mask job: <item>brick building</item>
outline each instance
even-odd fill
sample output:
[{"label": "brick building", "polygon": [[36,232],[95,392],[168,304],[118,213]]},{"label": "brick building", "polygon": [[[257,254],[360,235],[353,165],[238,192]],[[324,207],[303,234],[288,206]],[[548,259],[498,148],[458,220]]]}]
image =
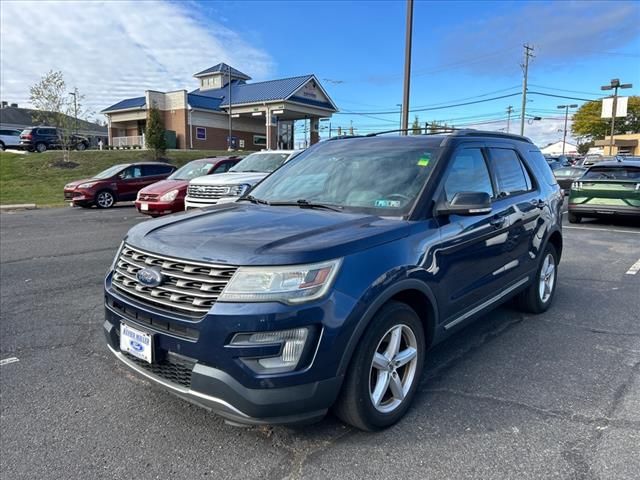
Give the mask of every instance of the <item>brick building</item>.
[{"label": "brick building", "polygon": [[231,142],[233,147],[242,150],[254,150],[282,148],[294,148],[293,123],[297,120],[308,120],[310,127],[310,143],[316,143],[319,139],[319,118],[330,118],[337,108],[314,74],[260,82],[250,82],[250,77],[228,65],[221,63],[193,75],[199,81],[199,88],[190,92],[183,90],[164,92],[147,90],[143,96],[123,100],[101,111],[108,117],[109,144],[114,145],[143,145],[149,106],[154,105],[161,111],[166,129],[175,132],[177,149],[227,149],[229,136],[229,120],[231,120]]}]

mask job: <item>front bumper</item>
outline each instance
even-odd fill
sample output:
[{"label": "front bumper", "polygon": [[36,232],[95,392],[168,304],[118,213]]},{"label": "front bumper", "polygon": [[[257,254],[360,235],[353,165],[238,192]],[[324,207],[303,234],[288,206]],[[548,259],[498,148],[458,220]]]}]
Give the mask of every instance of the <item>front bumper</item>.
[{"label": "front bumper", "polygon": [[221,370],[195,361],[191,368],[189,385],[179,384],[155,374],[149,366],[143,362],[134,360],[119,351],[119,333],[115,325],[105,320],[104,331],[109,349],[123,364],[160,387],[181,398],[220,415],[230,423],[247,425],[268,424],[299,424],[312,423],[323,418],[339,393],[342,378],[337,377],[303,384],[277,388],[247,388],[227,373]]},{"label": "front bumper", "polygon": [[[154,216],[176,213],[184,210],[184,200],[176,200],[172,202],[150,201],[145,201],[135,200],[135,206],[139,213]],[[146,209],[143,209],[143,205],[146,205]]]},{"label": "front bumper", "polygon": [[231,203],[237,201],[240,197],[223,197],[214,200],[198,199],[195,200],[188,197],[185,198],[184,203],[185,210],[197,208],[201,208],[215,205],[223,203]]},{"label": "front bumper", "polygon": [[74,204],[92,204],[94,201],[94,192],[88,190],[82,189],[68,190],[64,189],[64,199],[66,202],[70,202]]}]

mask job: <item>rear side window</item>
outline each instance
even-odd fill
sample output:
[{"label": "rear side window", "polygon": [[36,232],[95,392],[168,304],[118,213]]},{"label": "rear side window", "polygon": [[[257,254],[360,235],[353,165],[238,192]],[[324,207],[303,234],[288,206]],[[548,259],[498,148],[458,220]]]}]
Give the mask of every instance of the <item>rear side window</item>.
[{"label": "rear side window", "polygon": [[545,158],[539,150],[530,150],[527,157],[529,161],[534,163],[537,171],[548,185],[556,185],[557,183],[556,179],[554,175]]},{"label": "rear side window", "polygon": [[38,129],[38,134],[45,135],[54,135],[56,134],[56,130],[52,128],[42,128]]},{"label": "rear side window", "polygon": [[516,152],[512,149],[500,148],[490,148],[489,151],[498,190],[500,196],[512,195],[529,191],[532,189],[532,183],[530,177]]},{"label": "rear side window", "polygon": [[451,201],[457,192],[487,192],[491,197],[495,197],[492,185],[491,180],[483,154],[480,148],[469,148],[456,151],[451,162],[451,166],[444,184],[444,188],[447,201]]},{"label": "rear side window", "polygon": [[173,167],[169,165],[143,165],[143,172],[144,176],[151,176],[167,174],[173,171]]},{"label": "rear side window", "polygon": [[587,180],[600,179],[605,180],[609,179],[614,180],[623,180],[636,181],[640,180],[640,168],[630,167],[591,167],[581,179]]}]

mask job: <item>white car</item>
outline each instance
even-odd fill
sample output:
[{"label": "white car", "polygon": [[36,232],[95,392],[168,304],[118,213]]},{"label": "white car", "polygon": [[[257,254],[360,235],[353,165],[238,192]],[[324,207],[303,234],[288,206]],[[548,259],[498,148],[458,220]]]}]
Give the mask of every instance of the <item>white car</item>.
[{"label": "white car", "polygon": [[0,129],[0,150],[4,150],[8,148],[16,148],[20,146],[20,138],[21,130],[13,129]]},{"label": "white car", "polygon": [[233,202],[239,199],[245,192],[283,164],[297,155],[303,150],[271,150],[251,153],[225,173],[203,176],[192,179],[189,183],[185,204],[185,210],[223,203]]}]

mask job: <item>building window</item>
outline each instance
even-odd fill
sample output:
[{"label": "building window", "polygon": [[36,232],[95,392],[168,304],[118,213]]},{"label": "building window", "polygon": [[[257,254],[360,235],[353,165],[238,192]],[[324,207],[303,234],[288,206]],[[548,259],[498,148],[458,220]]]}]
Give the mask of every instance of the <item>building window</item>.
[{"label": "building window", "polygon": [[262,146],[266,146],[266,136],[262,135],[254,135],[253,137],[253,141],[254,145]]},{"label": "building window", "polygon": [[199,140],[206,140],[206,128],[202,127],[196,127],[196,139]]}]

